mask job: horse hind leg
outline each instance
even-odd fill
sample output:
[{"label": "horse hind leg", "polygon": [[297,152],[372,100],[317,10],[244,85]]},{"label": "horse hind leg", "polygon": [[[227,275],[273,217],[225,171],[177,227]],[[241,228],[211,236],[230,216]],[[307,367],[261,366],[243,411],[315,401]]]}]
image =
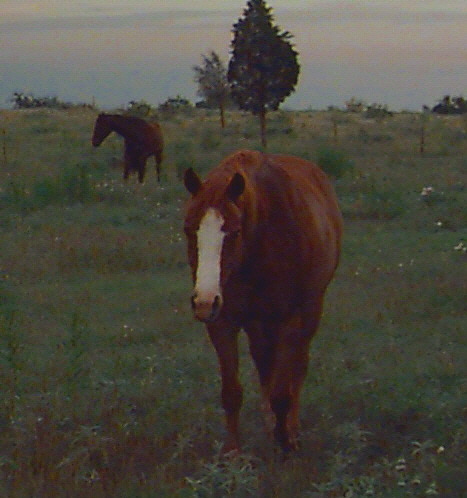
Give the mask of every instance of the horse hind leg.
[{"label": "horse hind leg", "polygon": [[287,432],[293,447],[298,448],[298,440],[300,425],[299,413],[300,403],[300,396],[304,381],[306,377],[309,358],[307,347],[297,360],[296,364],[294,366],[294,373],[291,380],[290,387],[291,404],[287,419]]},{"label": "horse hind leg", "polygon": [[318,328],[322,312],[323,296],[311,299],[305,313],[297,315],[280,331],[276,357],[273,384],[271,391],[271,405],[276,414],[277,421],[275,431],[276,439],[285,451],[298,448],[299,415],[300,397],[303,384],[307,374],[309,359],[309,345]]},{"label": "horse hind leg", "polygon": [[126,182],[128,180],[130,172],[130,168],[126,161],[125,160],[124,167],[123,178]]},{"label": "horse hind leg", "polygon": [[146,159],[142,158],[138,158],[135,162],[136,169],[138,173],[138,180],[140,184],[144,183],[145,172],[146,166]]},{"label": "horse hind leg", "polygon": [[306,375],[309,355],[308,350],[311,337],[302,329],[302,320],[301,316],[296,316],[288,323],[277,330],[277,343],[273,370],[274,374],[271,384],[270,401],[271,407],[276,417],[276,423],[274,431],[274,436],[284,452],[298,449],[299,409],[299,400],[301,388]]},{"label": "horse hind leg", "polygon": [[145,169],[144,165],[138,169],[138,180],[140,184],[144,183]]}]

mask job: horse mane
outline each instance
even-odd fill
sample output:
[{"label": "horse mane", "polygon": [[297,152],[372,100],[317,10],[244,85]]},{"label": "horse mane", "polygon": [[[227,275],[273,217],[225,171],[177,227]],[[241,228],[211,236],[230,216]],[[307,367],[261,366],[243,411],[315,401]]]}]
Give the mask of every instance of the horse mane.
[{"label": "horse mane", "polygon": [[264,165],[265,159],[265,155],[257,151],[241,150],[225,158],[217,167],[210,171],[203,184],[203,196],[204,202],[213,205],[217,205],[223,201],[225,197],[225,191],[231,180],[236,173],[241,174],[245,181],[245,188],[243,193],[236,201],[237,206],[244,212],[244,218],[248,220],[250,225],[255,224],[257,219],[257,192],[255,186],[256,182],[255,178],[259,171]]},{"label": "horse mane", "polygon": [[[245,188],[243,194],[234,202],[243,213],[244,229],[251,237],[247,237],[253,248],[259,241],[273,238],[270,243],[276,243],[271,231],[280,218],[292,230],[297,224],[297,212],[302,204],[303,194],[299,188],[283,188],[291,183],[308,188],[307,201],[314,206],[306,223],[318,227],[328,219],[333,197],[333,188],[326,176],[318,167],[302,159],[294,158],[292,162],[290,156],[271,155],[257,151],[240,150],[226,158],[208,174],[202,186],[203,192],[198,201],[204,205],[218,205],[225,201],[225,191],[234,175],[239,172],[245,180]],[[306,163],[307,168],[297,168],[300,163]],[[318,229],[317,233],[325,237],[324,232]],[[282,241],[287,246],[288,240]],[[336,203],[333,208],[338,209]]]},{"label": "horse mane", "polygon": [[[291,197],[295,192],[282,187],[289,183],[291,174],[296,175],[297,171],[287,166],[288,157],[274,155],[274,161],[271,155],[257,151],[247,150],[240,150],[224,159],[221,163],[208,174],[203,185],[205,202],[215,205],[221,202],[224,197],[225,189],[236,172],[241,174],[245,181],[245,188],[244,192],[237,201],[237,205],[248,213],[245,213],[252,223],[256,223],[258,216],[274,216],[269,212],[275,204],[286,210],[288,205],[293,203]],[[318,169],[307,169],[307,175],[303,177],[303,182],[309,182],[311,176],[317,185],[315,189],[318,196],[321,188],[327,189],[329,183],[324,174]],[[277,160],[282,158],[284,159],[283,163]],[[225,188],[221,188],[224,184]]]},{"label": "horse mane", "polygon": [[104,117],[110,119],[113,130],[124,138],[132,140],[138,142],[142,140],[139,134],[139,130],[147,128],[150,125],[143,119],[138,117],[132,116],[127,116],[119,114],[106,114],[104,113],[100,115]]}]

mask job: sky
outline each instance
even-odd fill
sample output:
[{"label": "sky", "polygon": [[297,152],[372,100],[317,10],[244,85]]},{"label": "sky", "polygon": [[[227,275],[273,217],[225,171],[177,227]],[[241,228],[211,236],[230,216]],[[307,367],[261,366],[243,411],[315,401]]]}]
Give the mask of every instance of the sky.
[{"label": "sky", "polygon": [[[201,55],[214,50],[228,63],[233,25],[243,13],[247,0],[41,0],[0,0],[0,107],[10,107],[9,99],[16,90],[40,96],[57,96],[60,100],[76,102],[96,102],[103,110],[126,105],[131,100],[144,100],[155,106],[173,96],[180,95],[194,101],[198,99],[192,66],[201,63]],[[393,110],[420,110],[423,104],[432,105],[446,94],[467,96],[467,1],[458,0],[271,0],[275,24],[295,35],[292,40],[299,55],[301,70],[296,91],[284,102],[283,107],[292,109],[325,108],[330,105],[342,107],[350,97],[385,104]]]}]

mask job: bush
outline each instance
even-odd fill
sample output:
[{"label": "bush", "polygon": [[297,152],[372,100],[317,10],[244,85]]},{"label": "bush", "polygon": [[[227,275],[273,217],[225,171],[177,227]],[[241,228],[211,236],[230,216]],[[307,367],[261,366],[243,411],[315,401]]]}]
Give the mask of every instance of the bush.
[{"label": "bush", "polygon": [[145,118],[152,114],[154,110],[150,104],[143,100],[139,101],[130,101],[127,106],[125,110],[125,114],[131,116]]},{"label": "bush", "polygon": [[364,109],[366,105],[362,100],[358,100],[354,97],[353,96],[350,100],[345,102],[347,112],[361,113]]},{"label": "bush", "polygon": [[440,114],[463,114],[467,113],[467,102],[462,96],[454,97],[449,96],[451,95],[446,95],[432,108],[432,112]]},{"label": "bush", "polygon": [[374,103],[367,107],[364,114],[365,118],[372,119],[382,119],[388,117],[393,117],[393,112],[389,111],[386,105]]},{"label": "bush", "polygon": [[91,184],[88,172],[85,166],[79,165],[75,167],[66,169],[61,174],[56,177],[48,177],[37,179],[30,189],[23,184],[21,184],[11,181],[7,186],[0,199],[1,205],[8,206],[20,211],[30,211],[43,208],[53,204],[70,205],[78,202],[83,203],[90,201],[95,197],[94,192],[94,185]]},{"label": "bush", "polygon": [[341,204],[345,216],[356,219],[381,220],[390,220],[401,216],[407,211],[407,202],[400,190],[392,185],[388,185],[385,183],[377,183],[371,178],[366,178],[359,182],[358,187],[354,195],[341,195]]},{"label": "bush", "polygon": [[27,95],[21,92],[14,92],[13,97],[9,100],[14,103],[14,108],[17,109],[43,108],[62,109],[67,109],[75,107],[83,107],[92,109],[94,106],[90,104],[81,103],[75,104],[68,102],[62,102],[56,97],[36,97],[32,94]]},{"label": "bush", "polygon": [[167,115],[171,115],[182,112],[183,113],[189,112],[193,110],[193,106],[190,101],[184,98],[179,95],[175,97],[170,97],[163,103],[158,106],[158,110],[163,113]]},{"label": "bush", "polygon": [[354,162],[346,157],[343,152],[325,146],[318,148],[316,162],[323,170],[327,174],[335,179],[337,179],[345,175],[354,171]]}]

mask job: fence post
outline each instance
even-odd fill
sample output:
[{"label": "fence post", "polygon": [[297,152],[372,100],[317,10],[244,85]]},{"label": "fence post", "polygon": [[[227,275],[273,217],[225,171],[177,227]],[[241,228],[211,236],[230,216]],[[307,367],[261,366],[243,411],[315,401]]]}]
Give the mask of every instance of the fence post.
[{"label": "fence post", "polygon": [[1,131],[2,133],[2,151],[4,167],[8,165],[7,156],[6,137],[6,129],[4,128],[3,127]]}]

